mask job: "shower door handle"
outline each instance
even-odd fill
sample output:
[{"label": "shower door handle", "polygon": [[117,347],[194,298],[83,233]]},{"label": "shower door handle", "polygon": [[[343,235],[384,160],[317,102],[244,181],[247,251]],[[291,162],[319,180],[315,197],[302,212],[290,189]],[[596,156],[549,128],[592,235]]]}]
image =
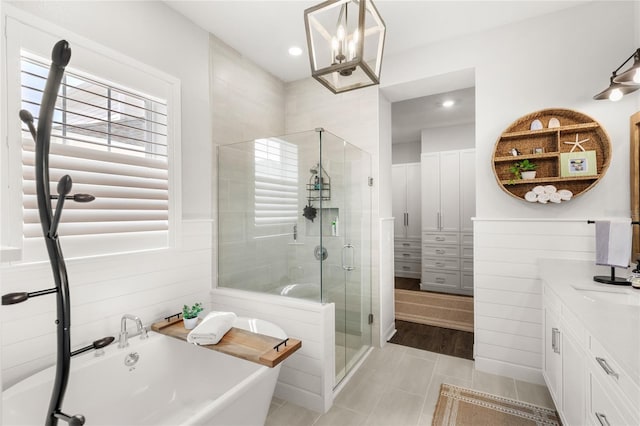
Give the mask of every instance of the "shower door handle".
[{"label": "shower door handle", "polygon": [[[354,250],[354,246],[352,244],[348,243],[342,247],[342,268],[346,271],[352,271],[356,268],[353,265],[354,253],[353,255]],[[351,253],[351,264],[347,264],[346,259],[347,250],[352,252]]]}]

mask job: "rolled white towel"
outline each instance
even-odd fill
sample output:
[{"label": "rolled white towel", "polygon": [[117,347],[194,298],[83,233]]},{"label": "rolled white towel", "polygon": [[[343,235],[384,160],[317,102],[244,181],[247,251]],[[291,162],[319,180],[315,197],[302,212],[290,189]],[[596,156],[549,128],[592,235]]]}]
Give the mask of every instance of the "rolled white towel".
[{"label": "rolled white towel", "polygon": [[232,327],[237,317],[235,313],[231,312],[227,312],[213,311],[206,316],[201,323],[190,332],[187,337],[187,342],[199,345],[210,345],[217,344],[222,338]]}]

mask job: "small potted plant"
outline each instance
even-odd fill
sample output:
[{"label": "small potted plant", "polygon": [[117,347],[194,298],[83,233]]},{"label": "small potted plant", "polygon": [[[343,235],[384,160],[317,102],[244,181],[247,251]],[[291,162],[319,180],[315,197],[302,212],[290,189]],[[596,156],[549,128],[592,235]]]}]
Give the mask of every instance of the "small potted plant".
[{"label": "small potted plant", "polygon": [[197,324],[198,318],[198,314],[203,311],[202,304],[198,302],[190,307],[187,305],[183,305],[183,312],[182,310],[183,317],[183,321],[185,329],[193,329]]},{"label": "small potted plant", "polygon": [[509,168],[509,171],[515,175],[515,179],[531,179],[535,178],[537,165],[531,162],[527,159],[514,163],[514,165]]}]

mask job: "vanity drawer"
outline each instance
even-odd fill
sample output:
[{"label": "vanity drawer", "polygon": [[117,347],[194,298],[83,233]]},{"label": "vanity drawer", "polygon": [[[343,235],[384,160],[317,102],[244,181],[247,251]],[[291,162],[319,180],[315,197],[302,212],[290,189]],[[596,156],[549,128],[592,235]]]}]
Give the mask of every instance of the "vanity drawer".
[{"label": "vanity drawer", "polygon": [[422,252],[424,256],[439,257],[459,257],[459,246],[431,245],[422,245]]},{"label": "vanity drawer", "polygon": [[461,234],[461,244],[466,245],[472,246],[473,244],[473,234],[471,233],[467,234]]},{"label": "vanity drawer", "polygon": [[461,283],[461,287],[464,291],[465,290],[473,291],[474,286],[473,288],[474,278],[473,273],[469,272],[463,272],[462,274]]},{"label": "vanity drawer", "polygon": [[[640,390],[638,387],[603,346],[603,345],[590,335],[589,342],[589,355],[592,360],[591,364],[593,369],[601,373],[601,380],[621,393],[628,398],[630,403],[636,406],[640,400]],[[624,348],[627,350],[634,350],[629,348]]]},{"label": "vanity drawer", "polygon": [[436,269],[459,270],[460,268],[460,260],[457,258],[434,258],[422,257],[422,269]]},{"label": "vanity drawer", "polygon": [[607,386],[599,381],[593,373],[589,373],[589,380],[588,405],[588,422],[595,426],[620,426],[635,425],[639,424],[640,419],[634,417],[632,413],[624,407],[620,406],[619,401],[616,401],[615,395],[608,391]]},{"label": "vanity drawer", "polygon": [[455,233],[435,233],[423,232],[422,237],[424,244],[434,244],[441,245],[439,244],[453,245],[457,245],[459,242],[459,234]]}]

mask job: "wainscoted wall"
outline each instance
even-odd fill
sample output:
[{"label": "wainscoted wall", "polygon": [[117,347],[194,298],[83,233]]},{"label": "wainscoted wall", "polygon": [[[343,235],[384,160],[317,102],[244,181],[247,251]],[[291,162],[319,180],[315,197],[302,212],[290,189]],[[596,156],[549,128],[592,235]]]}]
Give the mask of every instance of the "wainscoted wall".
[{"label": "wainscoted wall", "polygon": [[[543,383],[541,372],[542,364],[542,289],[537,262],[539,258],[595,260],[595,226],[587,223],[587,219],[602,219],[586,217],[577,219],[474,219],[475,323],[475,343],[474,347],[476,367],[481,370],[538,383]],[[603,274],[607,275],[608,268],[603,268]],[[556,209],[561,206],[543,206]]]},{"label": "wainscoted wall", "polygon": [[334,329],[335,313],[333,304],[324,304],[270,295],[221,288],[212,290],[213,310],[230,310],[242,315],[265,319],[278,325],[291,337],[302,340],[302,348],[284,361],[275,391],[275,396],[319,412],[327,411],[333,402],[335,351],[335,333]]},{"label": "wainscoted wall", "polygon": [[[183,233],[179,248],[82,259],[72,259],[67,261],[71,298],[71,349],[86,345],[99,338],[106,336],[116,336],[120,329],[120,318],[125,312],[139,316],[145,325],[181,310],[182,305],[199,301],[208,304],[211,278],[211,221],[206,220],[198,221],[184,221],[182,227]],[[55,295],[46,295],[12,306],[4,306],[1,313],[2,369],[3,388],[8,386],[33,373],[55,363],[56,349],[56,330],[54,322],[56,315]],[[34,291],[52,287],[53,280],[49,262],[25,265],[3,265],[0,269],[0,278],[3,293],[22,291]],[[64,250],[64,235],[59,239]]]}]

